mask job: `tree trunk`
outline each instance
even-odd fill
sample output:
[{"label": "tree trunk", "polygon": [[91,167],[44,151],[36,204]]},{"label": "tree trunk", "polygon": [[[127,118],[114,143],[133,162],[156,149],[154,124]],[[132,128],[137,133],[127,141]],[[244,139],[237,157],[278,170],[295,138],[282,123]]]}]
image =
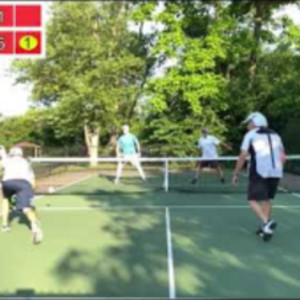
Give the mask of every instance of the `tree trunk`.
[{"label": "tree trunk", "polygon": [[98,151],[99,145],[99,136],[100,132],[99,128],[97,128],[93,129],[86,124],[85,123],[84,129],[84,133],[86,144],[88,150],[88,154],[90,159],[90,166],[95,167],[93,166],[97,166]]},{"label": "tree trunk", "polygon": [[254,28],[253,37],[255,41],[255,44],[251,52],[250,57],[250,61],[249,74],[250,72],[249,89],[250,89],[254,88],[255,76],[256,78],[257,70],[257,58],[261,40],[261,34],[263,18],[263,3],[258,2],[260,1],[256,1],[253,3],[254,7]]}]

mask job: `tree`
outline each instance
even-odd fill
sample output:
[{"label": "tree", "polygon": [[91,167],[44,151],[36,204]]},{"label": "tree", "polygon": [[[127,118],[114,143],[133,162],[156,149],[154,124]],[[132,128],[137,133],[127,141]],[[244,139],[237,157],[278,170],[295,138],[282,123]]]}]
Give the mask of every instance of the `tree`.
[{"label": "tree", "polygon": [[122,122],[130,120],[134,115],[134,111],[144,81],[151,64],[151,58],[146,58],[147,50],[145,46],[145,40],[137,33],[130,31],[128,27],[132,5],[121,2],[107,3],[85,2],[60,2],[53,4],[52,11],[53,16],[47,28],[47,58],[37,61],[17,61],[14,66],[14,71],[18,73],[18,82],[33,82],[33,100],[45,106],[56,107],[58,114],[65,124],[66,133],[71,128],[81,127],[84,132],[85,140],[92,161],[95,162],[98,155],[99,137],[115,130]]}]

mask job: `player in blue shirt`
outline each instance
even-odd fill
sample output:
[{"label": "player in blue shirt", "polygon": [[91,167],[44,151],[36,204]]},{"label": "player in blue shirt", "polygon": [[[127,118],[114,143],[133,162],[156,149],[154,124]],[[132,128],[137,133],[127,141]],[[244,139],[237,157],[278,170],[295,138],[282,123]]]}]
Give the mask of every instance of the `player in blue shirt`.
[{"label": "player in blue shirt", "polygon": [[119,138],[117,142],[116,153],[118,158],[122,158],[122,160],[118,163],[117,172],[115,180],[115,183],[118,184],[121,177],[123,168],[126,163],[129,162],[137,169],[141,178],[145,181],[146,179],[144,172],[142,168],[139,160],[140,154],[140,145],[136,136],[130,133],[129,126],[127,125],[123,125],[125,126],[122,126],[123,131],[123,135]]}]

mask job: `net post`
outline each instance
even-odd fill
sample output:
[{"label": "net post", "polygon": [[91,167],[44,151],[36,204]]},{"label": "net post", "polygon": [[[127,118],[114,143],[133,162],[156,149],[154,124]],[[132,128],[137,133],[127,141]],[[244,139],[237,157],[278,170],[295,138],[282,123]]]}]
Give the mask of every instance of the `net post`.
[{"label": "net post", "polygon": [[169,190],[169,162],[167,158],[164,162],[164,186],[165,192],[168,192]]}]

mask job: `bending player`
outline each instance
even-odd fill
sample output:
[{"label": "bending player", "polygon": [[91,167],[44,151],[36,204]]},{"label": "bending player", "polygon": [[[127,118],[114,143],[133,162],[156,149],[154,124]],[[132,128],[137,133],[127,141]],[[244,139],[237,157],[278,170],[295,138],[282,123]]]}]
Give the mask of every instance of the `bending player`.
[{"label": "bending player", "polygon": [[262,222],[256,234],[262,236],[266,242],[273,236],[273,231],[276,227],[276,223],[271,217],[271,204],[270,200],[275,197],[280,178],[283,176],[283,168],[286,157],[282,142],[280,136],[269,128],[267,120],[264,115],[258,112],[254,112],[249,115],[245,121],[247,124],[248,132],[244,137],[241,147],[241,151],[239,157],[233,176],[233,183],[237,184],[239,174],[243,167],[247,157],[250,153],[249,186],[248,187],[248,199],[250,206]]},{"label": "bending player", "polygon": [[[208,129],[204,128],[202,130],[202,135],[198,141],[198,146],[199,154],[201,155],[202,153],[202,158],[206,160],[197,162],[197,167],[196,171],[195,176],[191,183],[194,184],[198,181],[200,173],[202,173],[202,169],[206,167],[216,170],[219,176],[222,183],[226,182],[225,181],[224,174],[220,164],[216,159],[218,158],[217,147],[217,146],[221,145],[221,141],[213,135],[209,135]],[[233,149],[230,146],[226,144],[222,144],[226,149],[231,150]]]},{"label": "bending player", "polygon": [[144,172],[142,168],[139,160],[140,154],[140,145],[136,136],[130,133],[129,125],[123,125],[122,127],[123,131],[123,135],[119,138],[117,143],[116,152],[117,157],[122,159],[118,163],[116,176],[115,180],[115,184],[118,184],[121,177],[123,168],[126,163],[129,162],[137,169],[141,178],[145,181],[146,179]]},{"label": "bending player", "polygon": [[[10,228],[8,222],[9,218],[10,206],[15,206],[15,209],[24,213],[30,223],[32,235],[32,243],[37,244],[43,240],[43,234],[38,221],[36,214],[32,205],[33,196],[33,189],[35,180],[33,172],[28,162],[23,157],[23,152],[21,148],[15,147],[10,149],[8,157],[4,147],[0,146],[0,155],[2,159],[2,163],[4,168],[4,174],[2,184],[2,190],[4,198],[2,204],[2,232],[9,232]],[[11,203],[14,199],[15,203]]]}]

